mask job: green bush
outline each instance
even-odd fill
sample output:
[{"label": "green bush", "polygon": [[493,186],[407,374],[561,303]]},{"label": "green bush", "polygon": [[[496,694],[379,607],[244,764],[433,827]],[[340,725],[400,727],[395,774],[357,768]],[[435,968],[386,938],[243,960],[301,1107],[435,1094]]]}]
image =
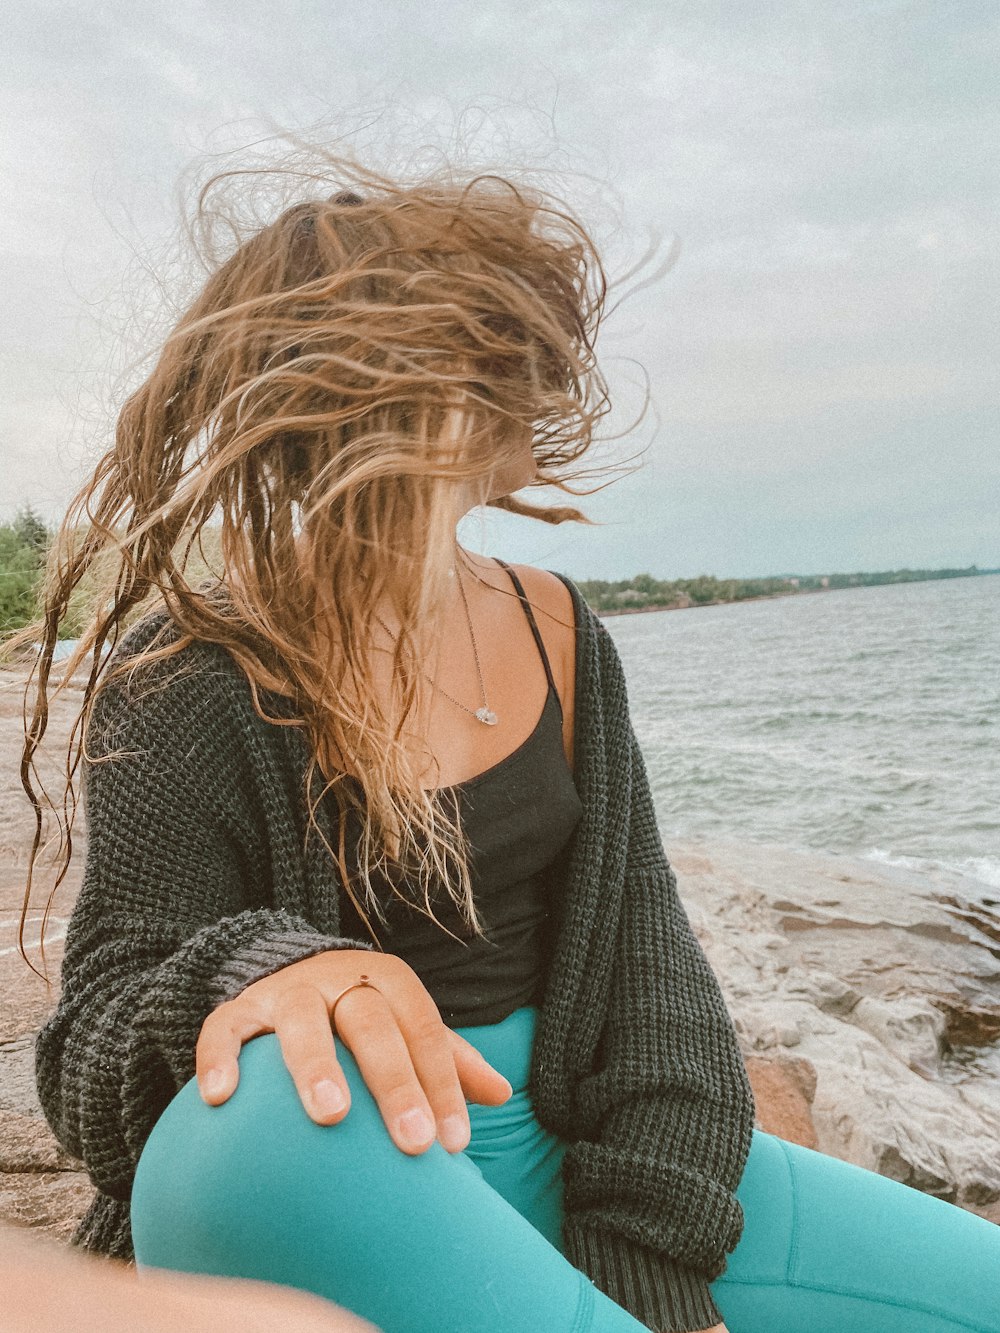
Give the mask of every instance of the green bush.
[{"label": "green bush", "polygon": [[36,616],[46,554],[51,537],[49,530],[29,506],[19,512],[11,524],[0,525],[0,633],[19,629]]}]

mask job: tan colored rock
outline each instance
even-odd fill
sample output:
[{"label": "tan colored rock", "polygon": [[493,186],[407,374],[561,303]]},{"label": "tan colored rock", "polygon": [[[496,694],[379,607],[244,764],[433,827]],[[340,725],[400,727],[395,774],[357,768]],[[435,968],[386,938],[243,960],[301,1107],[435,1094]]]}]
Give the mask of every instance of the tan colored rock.
[{"label": "tan colored rock", "polygon": [[809,1061],[795,1058],[780,1058],[771,1060],[752,1055],[745,1060],[757,1108],[757,1125],[764,1132],[812,1149],[817,1149],[817,1135],[812,1121],[811,1108],[817,1082],[815,1069]]},{"label": "tan colored rock", "polygon": [[0,1222],[6,1220],[30,1227],[54,1240],[67,1244],[91,1202],[94,1190],[85,1171],[25,1171],[0,1174]]},{"label": "tan colored rock", "polygon": [[0,1172],[7,1173],[25,1171],[79,1171],[82,1165],[64,1151],[55,1139],[40,1112],[33,1115],[14,1112],[0,1112]]}]

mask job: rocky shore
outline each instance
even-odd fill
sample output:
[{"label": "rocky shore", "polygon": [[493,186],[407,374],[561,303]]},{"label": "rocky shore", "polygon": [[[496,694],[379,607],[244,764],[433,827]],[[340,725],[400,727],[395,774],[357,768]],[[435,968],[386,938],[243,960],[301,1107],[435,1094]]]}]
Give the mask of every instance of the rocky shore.
[{"label": "rocky shore", "polygon": [[[777,847],[713,840],[711,844],[671,841],[667,847],[692,924],[718,977],[735,1023],[756,1098],[759,1128],[905,1182],[1000,1224],[1000,918],[994,898],[971,898],[958,879],[932,882],[890,865]],[[53,899],[46,929],[46,963],[51,991],[28,969],[17,950],[17,930],[35,818],[19,780],[24,676],[0,669],[0,1215],[65,1241],[89,1202],[90,1186],[81,1164],[64,1154],[50,1134],[34,1095],[32,1038],[56,1001],[63,935],[82,874],[86,844],[83,808],[77,810],[71,868]],[[38,770],[55,801],[62,795],[61,763],[81,694],[73,687],[53,704]],[[42,968],[37,944],[41,914],[55,878],[55,850],[36,867],[26,944],[33,963]]]},{"label": "rocky shore", "polygon": [[956,877],[916,883],[911,872],[862,859],[715,840],[711,844],[673,843],[668,849],[689,916],[727,998],[755,1092],[760,1128],[936,1195],[1000,1224],[1000,919],[995,898],[969,898]]}]

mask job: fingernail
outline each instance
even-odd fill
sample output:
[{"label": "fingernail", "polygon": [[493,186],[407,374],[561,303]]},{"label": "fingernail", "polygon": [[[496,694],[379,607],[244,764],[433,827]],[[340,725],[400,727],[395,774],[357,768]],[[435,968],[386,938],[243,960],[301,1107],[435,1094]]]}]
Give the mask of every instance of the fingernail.
[{"label": "fingernail", "polygon": [[316,1108],[322,1114],[334,1114],[344,1109],[347,1103],[342,1089],[333,1080],[322,1080],[313,1086],[312,1093]]},{"label": "fingernail", "polygon": [[221,1070],[211,1070],[205,1075],[202,1086],[204,1093],[208,1096],[212,1097],[220,1095],[225,1090],[226,1084],[226,1076]]},{"label": "fingernail", "polygon": [[416,1146],[428,1142],[435,1134],[434,1124],[422,1109],[415,1108],[401,1115],[397,1121],[397,1125],[400,1136],[412,1146]]},{"label": "fingernail", "polygon": [[465,1121],[458,1115],[448,1115],[443,1121],[441,1128],[441,1137],[443,1145],[450,1151],[462,1151],[467,1144],[468,1133]]}]

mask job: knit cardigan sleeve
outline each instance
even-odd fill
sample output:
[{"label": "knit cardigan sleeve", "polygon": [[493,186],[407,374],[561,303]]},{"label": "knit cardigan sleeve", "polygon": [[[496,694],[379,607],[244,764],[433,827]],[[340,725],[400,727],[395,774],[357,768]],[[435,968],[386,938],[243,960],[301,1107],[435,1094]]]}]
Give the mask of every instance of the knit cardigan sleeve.
[{"label": "knit cardigan sleeve", "polygon": [[578,1087],[579,1104],[586,1123],[599,1126],[597,1133],[571,1145],[563,1162],[566,1217],[564,1233],[568,1256],[608,1294],[657,1333],[689,1333],[723,1322],[708,1285],[726,1269],[726,1256],[739,1242],[745,1218],[735,1193],[749,1155],[755,1112],[753,1095],[735,1031],[719,985],[685,913],[659,833],[644,758],[628,715],[625,682],[613,640],[602,630],[610,693],[622,699],[620,730],[630,806],[621,918],[598,1067]]},{"label": "knit cardigan sleeve", "polygon": [[183,678],[134,702],[120,685],[104,682],[87,726],[83,792],[89,842],[82,882],[66,936],[58,1005],[35,1039],[37,1093],[48,1124],[64,1149],[83,1162],[98,1193],[72,1243],[127,1260],[133,1259],[127,1209],[137,1162],[151,1129],[177,1091],[195,1074],[195,1046],[204,1019],[222,1001],[253,980],[315,953],[337,948],[368,949],[370,943],[318,933],[306,919],[268,905],[240,833],[226,813],[227,795],[241,779],[237,737],[231,737],[219,672]]}]

